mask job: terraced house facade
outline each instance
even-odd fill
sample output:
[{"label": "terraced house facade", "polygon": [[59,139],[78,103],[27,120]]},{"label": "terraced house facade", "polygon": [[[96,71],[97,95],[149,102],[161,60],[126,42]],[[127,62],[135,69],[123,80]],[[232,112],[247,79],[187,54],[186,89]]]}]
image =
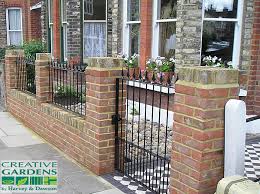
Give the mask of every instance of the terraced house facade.
[{"label": "terraced house facade", "polygon": [[233,67],[241,69],[240,74],[241,96],[247,96],[246,99],[250,113],[259,113],[260,109],[259,92],[259,83],[257,80],[260,74],[259,69],[259,31],[260,27],[259,20],[259,0],[253,0],[244,1],[240,0],[223,0],[219,1],[207,0],[186,1],[184,0],[110,0],[101,0],[97,1],[91,0],[78,1],[74,0],[49,0],[49,25],[50,52],[56,57],[60,57],[64,59],[68,59],[79,56],[86,61],[88,57],[118,56],[120,54],[132,55],[137,52],[140,56],[140,65],[144,70],[147,58],[160,56],[169,57],[175,56],[177,66],[197,66],[201,65],[202,58],[209,55],[219,57],[226,61],[231,61]]},{"label": "terraced house facade", "polygon": [[46,26],[45,17],[46,13],[45,11],[44,2],[37,0],[28,0],[30,1],[24,0],[0,0],[0,34],[1,32],[0,41],[0,48],[4,48],[4,47],[12,45],[17,46],[21,46],[23,43],[33,39],[36,40],[41,40],[44,42],[46,42],[47,37],[45,24]]}]

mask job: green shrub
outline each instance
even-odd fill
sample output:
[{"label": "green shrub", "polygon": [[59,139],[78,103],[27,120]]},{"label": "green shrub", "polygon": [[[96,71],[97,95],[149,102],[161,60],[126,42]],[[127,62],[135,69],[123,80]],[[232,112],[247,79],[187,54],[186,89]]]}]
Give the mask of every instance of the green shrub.
[{"label": "green shrub", "polygon": [[84,102],[86,101],[85,94],[84,92],[80,93],[78,90],[78,94],[76,88],[72,86],[57,86],[55,89],[56,98],[57,97],[72,97],[79,98],[80,101]]},{"label": "green shrub", "polygon": [[35,40],[34,40],[24,43],[22,48],[24,49],[26,59],[27,58],[34,58],[35,60],[36,56],[36,53],[42,53],[46,52],[46,47],[42,42]]}]

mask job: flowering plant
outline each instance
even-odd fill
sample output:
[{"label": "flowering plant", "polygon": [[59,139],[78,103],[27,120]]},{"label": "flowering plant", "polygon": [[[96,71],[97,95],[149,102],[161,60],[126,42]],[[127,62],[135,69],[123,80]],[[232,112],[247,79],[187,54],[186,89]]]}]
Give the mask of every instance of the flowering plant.
[{"label": "flowering plant", "polygon": [[138,56],[140,55],[135,54],[130,57],[123,56],[124,61],[126,66],[129,68],[134,68],[138,67]]},{"label": "flowering plant", "polygon": [[175,68],[175,59],[173,58],[167,59],[163,57],[158,57],[157,60],[157,66],[160,72],[174,72]]},{"label": "flowering plant", "polygon": [[156,71],[157,69],[157,65],[156,60],[152,59],[149,59],[146,63],[147,66],[146,67],[147,70],[150,71]]},{"label": "flowering plant", "polygon": [[215,56],[213,57],[209,56],[205,56],[203,59],[203,65],[206,66],[217,67],[232,68],[233,66],[232,67],[232,63],[231,61],[227,62],[222,61],[222,59]]}]

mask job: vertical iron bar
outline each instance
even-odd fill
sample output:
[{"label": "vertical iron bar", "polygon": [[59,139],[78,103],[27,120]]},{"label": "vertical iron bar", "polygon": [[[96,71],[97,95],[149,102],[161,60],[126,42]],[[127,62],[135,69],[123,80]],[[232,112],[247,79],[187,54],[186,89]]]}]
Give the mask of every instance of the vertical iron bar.
[{"label": "vertical iron bar", "polygon": [[[132,142],[132,147],[133,151],[132,154],[134,161],[133,160],[131,162],[131,172],[133,175],[133,170],[135,173],[135,150],[136,148],[134,146],[134,118],[135,106],[135,102],[134,104],[135,100],[135,80],[133,80],[132,95],[133,98],[132,99],[133,103],[132,112],[131,111],[132,117],[132,140],[131,144]],[[133,164],[134,166],[134,170],[133,169]],[[134,162],[134,164],[132,163]]]},{"label": "vertical iron bar", "polygon": [[[144,123],[145,121],[144,126],[144,147],[146,150],[146,126],[147,122],[146,124],[147,120],[147,95],[148,91],[147,86],[147,82],[144,84],[146,84],[145,93],[145,119]],[[146,179],[145,179],[147,183],[148,178],[147,177],[147,168],[148,164],[147,163],[149,159],[149,156],[147,151],[146,156]],[[145,164],[143,167],[143,172],[145,169]],[[147,185],[148,187],[148,182]]]},{"label": "vertical iron bar", "polygon": [[[160,171],[160,178],[161,176],[161,164],[159,164],[159,157],[158,159],[159,155],[160,139],[160,132],[161,116],[161,102],[162,98],[161,100],[162,96],[162,87],[160,84],[160,90],[159,105],[159,113],[158,128],[157,147],[157,166],[159,167]],[[160,192],[160,182],[159,184],[159,194]],[[158,177],[157,174],[156,172],[156,174],[156,181]]]},{"label": "vertical iron bar", "polygon": [[[126,107],[126,147],[127,145],[126,150],[126,154],[125,152],[126,157],[125,160],[129,160],[128,159],[128,157],[130,152],[128,152],[128,142],[129,126],[129,100],[128,102],[129,98],[129,87],[128,85],[129,79],[126,79],[126,84],[127,82],[126,87],[127,92]],[[129,176],[129,164],[127,163],[127,173]],[[125,161],[127,162],[128,162],[129,161]],[[129,158],[130,160],[130,157]]]},{"label": "vertical iron bar", "polygon": [[[151,127],[151,134],[150,138],[151,136],[151,140],[150,144],[151,142],[150,153],[151,151],[150,156],[150,162],[152,162],[153,163],[152,167],[153,166],[152,170],[153,170],[154,173],[154,156],[153,159],[153,161],[151,161],[152,157],[151,153],[153,153],[153,149],[152,151],[153,145],[153,129],[154,113],[154,98],[155,90],[155,86],[153,83],[153,89],[152,93],[153,91],[152,98],[152,112]],[[153,187],[153,183],[152,186],[152,190],[154,189]],[[151,167],[151,163],[150,164],[150,168]],[[149,183],[150,184],[150,180]],[[150,187],[150,185],[148,186]]]},{"label": "vertical iron bar", "polygon": [[[119,138],[118,134],[119,136],[118,127],[118,119],[115,123],[115,169],[118,169],[120,160],[119,159],[120,155],[119,154]],[[116,81],[116,101],[115,112],[116,118],[118,118],[119,112],[119,78],[117,78]]]}]

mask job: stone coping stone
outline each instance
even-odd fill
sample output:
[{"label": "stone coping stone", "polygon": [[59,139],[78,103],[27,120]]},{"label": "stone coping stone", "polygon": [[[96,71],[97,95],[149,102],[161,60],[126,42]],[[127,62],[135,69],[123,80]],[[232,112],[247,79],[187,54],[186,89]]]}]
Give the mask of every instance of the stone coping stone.
[{"label": "stone coping stone", "polygon": [[230,84],[238,84],[239,78],[239,71],[235,69],[222,68],[214,67],[208,67],[200,66],[198,67],[183,67],[179,68],[179,74],[178,72],[179,80],[182,81],[196,83],[207,85],[213,84],[217,85]]}]

